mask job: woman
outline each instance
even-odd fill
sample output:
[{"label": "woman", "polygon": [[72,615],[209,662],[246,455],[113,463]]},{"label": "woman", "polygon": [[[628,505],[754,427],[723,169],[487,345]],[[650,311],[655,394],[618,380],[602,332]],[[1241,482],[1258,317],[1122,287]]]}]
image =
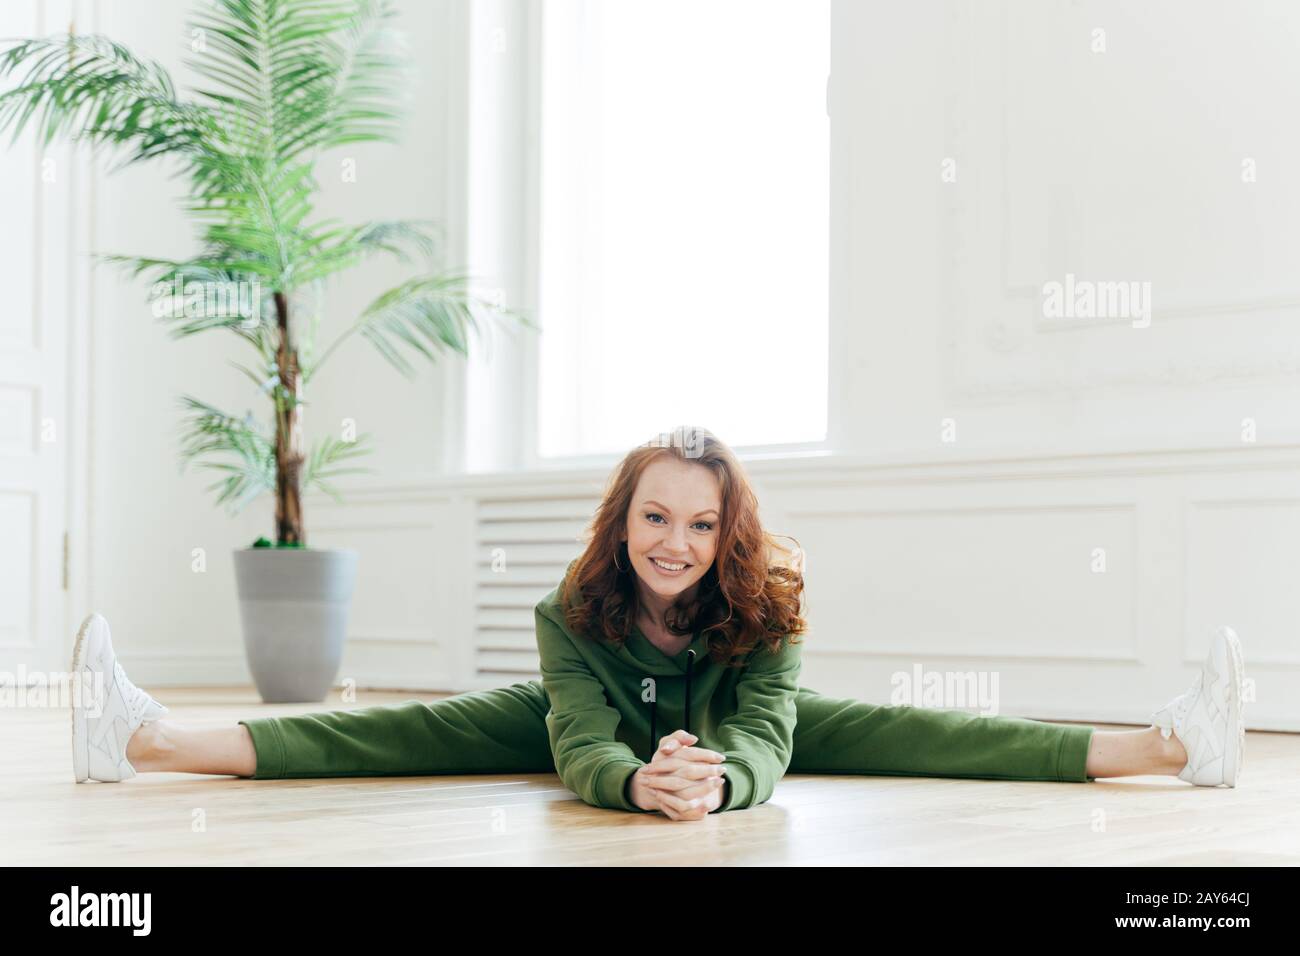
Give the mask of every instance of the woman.
[{"label": "woman", "polygon": [[163,719],[168,710],[130,682],[114,657],[107,624],[98,614],[88,618],[77,638],[73,672],[91,687],[98,676],[109,689],[103,713],[94,715],[74,698],[74,762],[77,780],[123,781],[139,772],[197,772],[259,778],[550,772],[592,806],[662,813],[674,820],[696,820],[711,812],[747,808],[767,801],[785,772],[1077,781],[1138,774],[1170,774],[1200,786],[1234,785],[1243,760],[1242,661],[1236,635],[1220,627],[1201,674],[1189,690],[1153,715],[1153,726],[1141,731],[1101,732],[1090,727],[830,698],[799,687],[803,584],[801,552],[781,548],[759,521],[757,501],[740,464],[728,447],[702,429],[681,429],[632,450],[617,468],[587,535],[586,549],[534,611],[542,679],[440,700],[239,721],[234,727],[209,729]]}]

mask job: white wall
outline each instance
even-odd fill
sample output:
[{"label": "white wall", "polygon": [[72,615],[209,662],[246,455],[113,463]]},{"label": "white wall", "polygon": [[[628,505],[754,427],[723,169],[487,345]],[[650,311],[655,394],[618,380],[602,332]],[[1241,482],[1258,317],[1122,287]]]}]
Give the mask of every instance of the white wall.
[{"label": "white wall", "polygon": [[[1290,172],[1300,151],[1300,133],[1282,118],[1300,104],[1300,65],[1291,54],[1300,22],[1295,5],[1275,1],[1240,7],[1213,2],[1073,3],[1026,0],[976,4],[934,1],[910,4],[840,2],[835,6],[832,105],[837,191],[837,355],[844,357],[847,446],[875,454],[1004,453],[1239,445],[1242,418],[1255,418],[1259,442],[1293,442],[1300,436],[1296,278],[1300,192]],[[1071,272],[1079,278],[1151,281],[1155,315],[1148,329],[1121,322],[1052,323],[1041,316],[1041,285]],[[939,444],[939,421],[956,421],[957,443]],[[944,158],[956,160],[957,182],[940,181]],[[1258,182],[1241,181],[1245,159],[1256,160]],[[1104,29],[1105,53],[1092,53],[1093,29]]]},{"label": "white wall", "polygon": [[[1300,66],[1292,55],[1300,14],[1291,4],[1000,2],[836,3],[833,27],[833,344],[845,447],[874,461],[930,462],[937,485],[861,490],[847,510],[806,518],[822,555],[812,586],[837,652],[869,656],[894,647],[891,660],[859,667],[873,687],[911,652],[945,670],[992,652],[1032,683],[1007,698],[1037,713],[1115,713],[1182,689],[1216,624],[1235,625],[1260,688],[1253,719],[1300,728],[1292,590],[1286,568],[1296,564],[1300,371],[1295,223],[1300,191],[1289,172],[1300,153],[1300,132],[1285,122],[1300,98]],[[1151,282],[1152,322],[1044,319],[1041,288],[1071,272],[1081,279]],[[1006,480],[974,481],[966,461],[999,458]],[[1105,577],[1090,572],[1085,552],[1105,546],[1111,561]],[[940,175],[946,158],[955,161],[955,182]],[[955,427],[955,442],[942,441],[945,418]],[[861,621],[870,632],[844,643]],[[858,568],[871,582],[853,589]],[[1112,657],[1104,666],[1073,659]],[[1258,180],[1242,181],[1250,161]]]}]

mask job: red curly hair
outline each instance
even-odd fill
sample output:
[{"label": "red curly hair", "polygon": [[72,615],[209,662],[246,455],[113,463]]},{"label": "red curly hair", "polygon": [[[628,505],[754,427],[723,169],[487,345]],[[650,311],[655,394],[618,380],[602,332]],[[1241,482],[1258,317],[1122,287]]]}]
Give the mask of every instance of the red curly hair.
[{"label": "red curly hair", "polygon": [[651,462],[668,455],[712,470],[720,481],[722,505],[715,559],[700,582],[696,599],[687,605],[673,604],[662,622],[671,634],[707,633],[710,659],[727,666],[743,666],[744,658],[762,642],[776,653],[784,640],[805,633],[808,625],[802,616],[805,560],[796,538],[794,550],[782,546],[760,524],[757,499],[742,466],[730,448],[705,428],[681,426],[631,450],[613,472],[595,516],[583,535],[587,546],[561,582],[560,595],[571,632],[598,637],[619,647],[629,636],[640,605],[633,574],[619,572],[615,562],[634,492],[643,471]]}]

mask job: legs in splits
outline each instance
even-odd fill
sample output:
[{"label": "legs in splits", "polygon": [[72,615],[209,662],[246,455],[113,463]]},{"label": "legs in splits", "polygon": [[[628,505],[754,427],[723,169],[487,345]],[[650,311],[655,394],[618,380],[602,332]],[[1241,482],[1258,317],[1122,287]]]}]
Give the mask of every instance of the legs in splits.
[{"label": "legs in splits", "polygon": [[274,718],[256,718],[239,722],[251,735],[257,755],[255,778],[546,772],[555,771],[545,721],[548,702],[540,682],[533,681],[426,702],[417,700],[350,711],[333,711]]},{"label": "legs in splits", "polygon": [[1138,731],[1105,732],[1086,726],[902,706],[877,706],[849,699],[833,699],[802,688],[796,697],[797,719],[790,772],[973,777],[994,779],[1084,781],[1100,778],[1139,775],[1173,775],[1196,786],[1236,786],[1244,758],[1244,663],[1239,638],[1230,627],[1217,627],[1200,671],[1188,689],[1151,714],[1152,726]]},{"label": "legs in splits", "polygon": [[1018,780],[1085,781],[1102,776],[1177,773],[1187,759],[1177,738],[1164,739],[1155,727],[1143,731],[1108,733],[1087,726],[1054,723],[1005,716],[985,717],[970,713],[905,706],[881,706],[854,700],[827,697],[803,688],[796,697],[797,717],[790,773],[832,773],[959,777]]},{"label": "legs in splits", "polygon": [[550,705],[540,681],[523,682],[502,688],[465,693],[432,702],[412,700],[400,704],[243,720],[231,727],[201,727],[167,718],[168,709],[129,679],[116,658],[108,623],[101,614],[87,616],[75,638],[71,675],[72,756],[75,781],[121,782],[141,772],[188,772],[261,778],[538,772],[554,772],[545,718]]},{"label": "legs in splits", "polygon": [[555,772],[545,721],[548,703],[540,682],[533,681],[426,702],[417,700],[388,705],[242,720],[232,728],[204,728],[164,719],[143,723],[127,743],[126,757],[137,772],[183,772],[236,775],[258,779],[279,778],[537,772]]},{"label": "legs in splits", "polygon": [[[73,754],[76,780],[121,781],[142,771],[207,773],[261,778],[543,772],[555,772],[545,720],[550,703],[539,680],[461,694],[449,698],[280,717],[250,718],[228,728],[202,728],[166,719],[167,709],[129,681],[115,659],[106,620],[91,614],[77,636],[73,665],[76,687],[106,686],[107,698],[96,712],[77,694],[73,706]],[[1235,633],[1221,627],[1193,687],[1152,716],[1154,726],[1142,731],[1105,732],[1084,726],[920,708],[876,705],[799,690],[790,773],[831,773],[1077,781],[1140,774],[1173,774],[1199,786],[1235,785],[1243,754],[1241,655]]]},{"label": "legs in splits", "polygon": [[[548,703],[539,682],[529,682],[426,702],[414,700],[398,704],[244,720],[232,727],[206,728],[164,719],[144,723],[130,739],[125,754],[136,772],[189,772],[267,778],[515,772],[555,772],[544,720]],[[1175,736],[1165,740],[1155,726],[1142,731],[1104,732],[1090,727],[908,707],[881,706],[799,690],[791,773],[839,773],[1069,781],[1143,774],[1176,774],[1187,762],[1186,751]]]}]

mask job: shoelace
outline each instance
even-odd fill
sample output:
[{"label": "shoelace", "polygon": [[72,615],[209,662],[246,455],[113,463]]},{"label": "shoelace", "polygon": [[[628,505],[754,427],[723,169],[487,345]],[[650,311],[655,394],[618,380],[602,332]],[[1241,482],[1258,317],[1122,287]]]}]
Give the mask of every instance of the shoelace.
[{"label": "shoelace", "polygon": [[129,723],[134,726],[139,724],[144,712],[150,701],[149,695],[127,679],[121,666],[115,659],[113,669],[115,683],[123,697],[127,708]]},{"label": "shoelace", "polygon": [[1167,739],[1172,730],[1183,725],[1186,718],[1201,686],[1201,677],[1198,675],[1186,692],[1169,703],[1161,710],[1169,710],[1172,723],[1169,727],[1162,726],[1162,736]]}]

